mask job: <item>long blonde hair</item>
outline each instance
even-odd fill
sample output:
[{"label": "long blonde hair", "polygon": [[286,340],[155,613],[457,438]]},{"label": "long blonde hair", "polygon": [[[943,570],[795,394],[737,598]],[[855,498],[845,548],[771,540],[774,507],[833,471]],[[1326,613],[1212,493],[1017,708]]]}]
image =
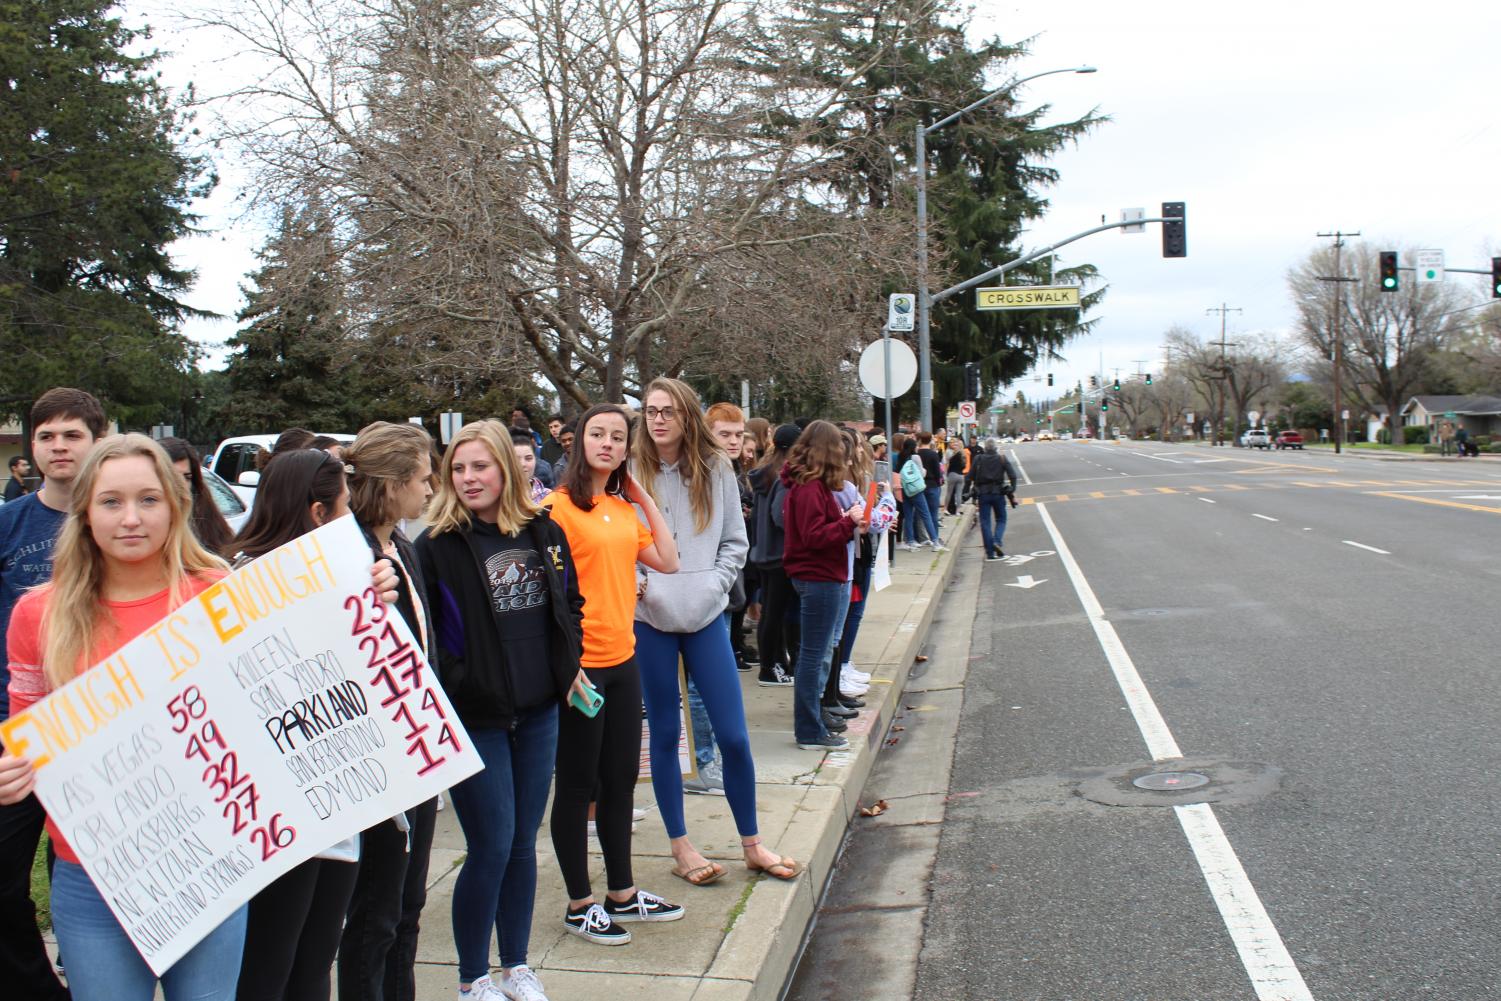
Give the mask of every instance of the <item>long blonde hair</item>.
[{"label": "long blonde hair", "polygon": [[170,514],[168,534],[161,551],[162,565],[171,587],[172,608],[187,600],[187,578],[201,572],[226,569],[226,563],[202,547],[191,529],[191,501],[187,485],[164,450],[143,434],[131,433],[104,438],[90,451],[72,487],[71,506],[53,553],[53,577],[44,587],[49,595],[42,622],[44,674],[52,690],[68,683],[91,664],[85,663],[111,624],[104,603],[104,558],[95,540],[87,517],[98,477],[104,462],[138,455],[152,461]]},{"label": "long blonde hair", "polygon": [[845,436],[846,454],[850,460],[850,480],[855,483],[863,499],[874,477],[874,453],[867,439],[856,430],[846,427],[841,427],[841,433]]},{"label": "long blonde hair", "polygon": [[393,524],[400,519],[393,496],[420,468],[421,460],[432,453],[432,439],[425,430],[414,425],[377,421],[360,430],[354,442],[343,450],[343,461],[354,470],[349,476],[350,507],[360,522],[370,527]]},{"label": "long blonde hair", "polygon": [[659,376],[649,384],[642,396],[642,430],[635,437],[631,474],[660,503],[655,487],[661,459],[645,421],[645,401],[656,391],[669,395],[677,418],[682,422],[683,433],[678,462],[679,475],[688,486],[696,533],[706,530],[715,512],[715,499],[713,495],[713,473],[722,464],[728,464],[728,457],[713,436],[696,393],[688,384],[676,379]]},{"label": "long blonde hair", "polygon": [[494,419],[473,422],[464,426],[449,444],[442,458],[440,479],[432,506],[433,514],[429,530],[433,536],[450,531],[465,531],[472,525],[472,514],[462,502],[453,484],[452,468],[455,452],[460,445],[473,441],[482,442],[501,470],[502,480],[496,524],[501,532],[512,535],[518,534],[537,514],[539,507],[531,500],[529,480],[524,475],[508,430]]}]

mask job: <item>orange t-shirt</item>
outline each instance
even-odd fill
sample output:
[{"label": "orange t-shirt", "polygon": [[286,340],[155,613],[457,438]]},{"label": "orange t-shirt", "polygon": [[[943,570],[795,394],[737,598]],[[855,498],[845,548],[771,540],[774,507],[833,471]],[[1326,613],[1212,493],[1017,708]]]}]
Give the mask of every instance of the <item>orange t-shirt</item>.
[{"label": "orange t-shirt", "polygon": [[552,511],[552,518],[566,534],[584,600],[582,666],[595,668],[617,666],[634,655],[634,616],[636,604],[636,562],[638,553],[655,542],[650,529],[640,521],[633,506],[615,495],[594,495],[594,508],[586,513],[569,500],[566,490],[553,491],[542,503]]},{"label": "orange t-shirt", "polygon": [[[51,592],[45,589],[28,592],[15,605],[6,638],[11,676],[9,683],[12,716],[17,715],[45,697],[50,690],[42,669],[43,638],[41,624]],[[161,620],[181,603],[172,602],[172,592],[170,588],[144,598],[126,602],[104,601],[113,628],[106,640],[98,644],[85,669],[91,669]],[[226,575],[221,571],[210,571],[189,578],[182,593],[185,600],[198,594]],[[49,816],[46,827],[58,856],[78,865],[78,858]]]}]

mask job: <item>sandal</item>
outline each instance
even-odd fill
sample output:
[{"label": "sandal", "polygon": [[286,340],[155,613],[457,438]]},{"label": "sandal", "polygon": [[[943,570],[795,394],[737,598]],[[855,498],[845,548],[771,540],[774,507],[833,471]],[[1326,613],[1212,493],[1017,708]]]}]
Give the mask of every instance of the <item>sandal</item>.
[{"label": "sandal", "polygon": [[713,861],[708,861],[705,865],[686,870],[675,867],[671,870],[671,874],[695,886],[706,886],[715,882],[724,876],[727,871],[724,867]]},{"label": "sandal", "polygon": [[[755,864],[747,860],[746,865],[749,871],[763,873],[779,880],[788,881],[796,878],[802,871],[801,865],[793,859],[785,857],[779,857],[777,861],[764,865]],[[751,843],[742,843],[742,848],[750,848],[758,846],[762,843],[759,838]]]}]

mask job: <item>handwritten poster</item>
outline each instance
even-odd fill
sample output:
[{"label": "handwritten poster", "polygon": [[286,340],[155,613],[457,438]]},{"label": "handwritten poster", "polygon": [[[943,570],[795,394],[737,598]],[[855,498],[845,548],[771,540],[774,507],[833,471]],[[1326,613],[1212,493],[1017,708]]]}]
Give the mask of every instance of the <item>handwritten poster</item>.
[{"label": "handwritten poster", "polygon": [[40,800],[148,964],[159,975],[234,911],[285,871],[372,825],[431,797],[483,768],[481,761],[398,611],[380,603],[370,583],[370,550],[351,517],[342,518],[256,560],[209,587],[100,664],[0,726],[6,749],[34,760]]}]

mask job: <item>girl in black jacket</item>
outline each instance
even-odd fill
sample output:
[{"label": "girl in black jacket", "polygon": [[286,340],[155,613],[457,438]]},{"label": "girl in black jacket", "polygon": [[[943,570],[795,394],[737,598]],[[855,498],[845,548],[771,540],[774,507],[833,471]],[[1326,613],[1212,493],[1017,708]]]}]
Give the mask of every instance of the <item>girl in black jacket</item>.
[{"label": "girl in black jacket", "polygon": [[461,995],[487,1001],[500,993],[489,978],[491,929],[497,930],[505,996],[544,999],[539,981],[526,964],[536,884],[535,843],[553,775],[560,703],[573,691],[585,698],[591,689],[580,665],[583,603],[565,534],[532,500],[508,433],[497,421],[466,424],[444,454],[431,526],[418,540],[418,554],[432,604],[439,678],[487,767],[451,790],[450,794],[469,849],[453,889],[453,921]]}]

